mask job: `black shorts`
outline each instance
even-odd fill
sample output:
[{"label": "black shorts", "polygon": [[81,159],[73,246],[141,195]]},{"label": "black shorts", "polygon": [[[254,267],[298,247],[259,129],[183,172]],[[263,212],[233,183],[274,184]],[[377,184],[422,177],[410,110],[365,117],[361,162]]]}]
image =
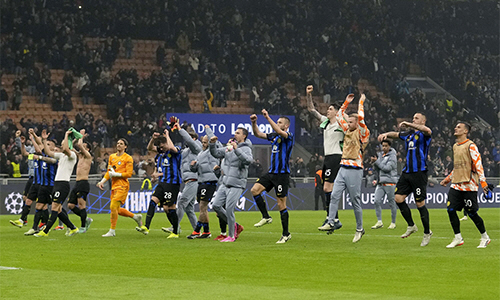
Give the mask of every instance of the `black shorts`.
[{"label": "black shorts", "polygon": [[282,198],[287,196],[288,192],[289,184],[289,180],[290,174],[275,174],[267,173],[258,179],[256,183],[258,183],[264,186],[267,192],[274,188],[275,190],[276,196]]},{"label": "black shorts", "polygon": [[170,206],[176,204],[178,195],[180,190],[180,184],[173,184],[161,182],[159,182],[153,194],[153,196],[159,199],[160,203],[160,205],[165,206],[163,205]]},{"label": "black shorts", "polygon": [[78,199],[81,198],[85,201],[88,194],[90,190],[90,188],[88,180],[79,180],[81,181],[76,181],[76,183],[73,189],[71,190],[68,203],[74,204],[77,205],[78,203]]},{"label": "black shorts", "polygon": [[52,201],[56,203],[63,204],[69,194],[70,190],[70,185],[68,181],[56,181],[54,184],[53,192]]},{"label": "black shorts", "polygon": [[52,201],[52,195],[53,187],[51,186],[40,185],[38,191],[36,203],[50,204]]},{"label": "black shorts", "polygon": [[36,201],[40,185],[38,184],[33,183],[31,186],[27,195],[27,199],[34,201]]},{"label": "black shorts", "polygon": [[468,212],[476,212],[479,208],[477,198],[477,191],[460,191],[450,188],[448,196],[447,208],[457,211],[464,209]]},{"label": "black shorts", "polygon": [[324,163],[322,171],[322,177],[324,182],[328,182],[333,183],[337,175],[340,168],[340,164],[342,156],[341,154],[332,154],[334,155],[329,155],[325,156]]},{"label": "black shorts", "polygon": [[[33,184],[33,177],[29,177],[28,181],[27,181],[23,192],[23,196],[24,196],[28,197],[30,189]],[[32,200],[31,198],[30,200]]]},{"label": "black shorts", "polygon": [[427,171],[420,171],[422,172],[410,173],[402,173],[400,178],[397,183],[395,191],[395,194],[402,195],[409,195],[414,192],[415,201],[418,202],[425,201],[427,196],[426,189],[428,181]]},{"label": "black shorts", "polygon": [[213,181],[209,182],[200,182],[198,186],[197,193],[197,198],[198,202],[204,201],[206,202],[210,202],[216,190],[217,186],[217,181]]}]

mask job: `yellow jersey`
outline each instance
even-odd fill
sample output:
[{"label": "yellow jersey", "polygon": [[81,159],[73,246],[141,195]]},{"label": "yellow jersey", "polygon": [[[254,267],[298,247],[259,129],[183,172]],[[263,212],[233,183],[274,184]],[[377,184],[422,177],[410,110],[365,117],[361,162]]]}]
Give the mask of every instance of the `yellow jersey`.
[{"label": "yellow jersey", "polygon": [[133,171],[133,158],[129,154],[125,153],[119,156],[115,153],[110,155],[108,163],[108,170],[104,176],[108,180],[110,179],[109,170],[112,169],[116,172],[122,174],[122,177],[114,177],[110,180],[112,180],[112,190],[119,189],[129,189],[129,183],[128,178],[132,177]]}]

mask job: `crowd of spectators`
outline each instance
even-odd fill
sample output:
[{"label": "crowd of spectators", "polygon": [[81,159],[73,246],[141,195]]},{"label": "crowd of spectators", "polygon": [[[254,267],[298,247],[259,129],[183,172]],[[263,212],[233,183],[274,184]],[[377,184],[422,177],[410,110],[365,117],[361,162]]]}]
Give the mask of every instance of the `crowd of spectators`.
[{"label": "crowd of spectators", "polygon": [[[359,78],[368,78],[381,90],[391,96],[392,103],[383,102],[378,95],[368,95],[366,120],[372,133],[369,155],[378,150],[375,138],[379,133],[394,129],[398,118],[410,118],[414,111],[425,111],[434,134],[431,157],[436,175],[446,175],[445,163],[453,142],[453,126],[457,119],[474,119],[473,115],[463,115],[462,106],[472,109],[494,127],[472,133],[483,154],[486,166],[492,161],[491,174],[498,174],[498,162],[492,153],[498,138],[498,31],[497,7],[495,2],[415,1],[388,1],[374,0],[324,2],[319,0],[271,1],[179,1],[141,0],[31,1],[4,1],[1,22],[2,40],[0,61],[3,72],[17,75],[11,96],[0,92],[1,104],[10,97],[12,109],[19,109],[23,91],[38,98],[41,103],[51,103],[54,111],[71,111],[74,92],[78,93],[84,103],[106,104],[108,120],[83,110],[78,113],[74,126],[87,129],[93,142],[103,147],[110,147],[117,136],[130,137],[141,155],[151,131],[162,127],[164,122],[157,112],[190,112],[188,96],[197,80],[205,97],[205,112],[209,112],[213,106],[225,106],[229,97],[238,100],[244,89],[249,93],[253,107],[259,112],[264,107],[274,114],[291,114],[296,116],[298,127],[307,130],[297,134],[298,140],[319,154],[322,137],[317,125],[300,101],[300,93],[307,84],[315,85],[315,93],[328,103],[342,99],[349,92],[362,93],[357,89]],[[114,75],[111,69],[121,50],[127,58],[133,58],[133,39],[154,39],[163,41],[156,51],[156,63],[162,68],[149,74],[140,74],[135,70],[123,70]],[[424,72],[462,100],[451,114],[446,114],[445,99],[427,99],[420,89],[411,93],[405,79],[410,62],[418,64]],[[51,128],[55,135],[71,121],[51,121],[23,120],[23,127]],[[105,39],[94,49],[90,49],[83,39],[89,36]],[[62,82],[51,82],[51,69],[65,69]],[[166,62],[166,48],[175,49],[171,62]],[[35,62],[41,63],[44,68],[37,68]]]}]

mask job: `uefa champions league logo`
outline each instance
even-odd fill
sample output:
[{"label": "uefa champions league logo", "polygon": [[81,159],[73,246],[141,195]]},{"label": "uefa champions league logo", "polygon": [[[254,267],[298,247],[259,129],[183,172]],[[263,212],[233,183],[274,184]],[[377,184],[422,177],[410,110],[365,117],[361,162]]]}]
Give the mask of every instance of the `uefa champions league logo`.
[{"label": "uefa champions league logo", "polygon": [[11,192],[5,199],[4,204],[5,202],[5,207],[8,212],[12,214],[19,214],[22,212],[23,202],[23,197],[20,193],[16,192]]}]

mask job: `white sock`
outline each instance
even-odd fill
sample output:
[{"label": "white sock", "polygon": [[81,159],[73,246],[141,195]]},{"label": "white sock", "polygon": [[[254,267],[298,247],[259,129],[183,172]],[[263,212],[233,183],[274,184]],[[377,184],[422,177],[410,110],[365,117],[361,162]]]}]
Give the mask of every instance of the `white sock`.
[{"label": "white sock", "polygon": [[109,232],[115,234],[115,229],[110,229]]},{"label": "white sock", "polygon": [[463,239],[461,235],[461,233],[457,233],[459,234],[455,234],[455,238],[459,239]]},{"label": "white sock", "polygon": [[221,235],[227,235],[226,232],[221,232]]},{"label": "white sock", "polygon": [[489,239],[489,237],[487,233],[488,232],[485,232],[481,234],[481,238],[485,239]]}]

